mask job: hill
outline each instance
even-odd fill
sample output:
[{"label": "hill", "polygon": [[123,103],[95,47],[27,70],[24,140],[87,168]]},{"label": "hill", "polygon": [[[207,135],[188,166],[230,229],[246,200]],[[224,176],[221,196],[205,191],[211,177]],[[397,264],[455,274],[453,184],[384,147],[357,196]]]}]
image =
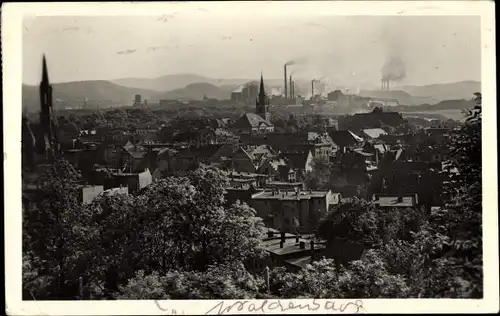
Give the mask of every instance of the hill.
[{"label": "hill", "polygon": [[476,81],[463,81],[459,82],[451,83],[436,84],[420,86],[407,86],[397,87],[397,89],[404,91],[408,93],[413,96],[420,97],[431,97],[440,100],[448,100],[467,99],[471,99],[474,92],[481,92],[481,83]]},{"label": "hill", "polygon": [[155,78],[127,78],[112,80],[113,83],[127,87],[146,89],[161,91],[167,91],[181,89],[189,85],[197,83],[205,83],[217,86],[237,86],[252,80],[250,79],[220,79],[210,78],[194,74],[176,74],[174,75],[168,75]]},{"label": "hill", "polygon": [[458,110],[469,109],[474,106],[474,101],[469,99],[470,100],[461,99],[463,100],[445,100],[440,102],[436,104],[424,104],[412,106],[401,106],[393,108],[397,111],[412,112],[425,111],[429,111],[452,110]]},{"label": "hill", "polygon": [[[85,98],[87,98],[87,104],[94,109],[99,103],[114,104],[132,105],[135,94],[141,94],[143,98],[150,98],[158,92],[150,90],[124,87],[108,81],[101,80],[97,81],[84,81],[52,84],[54,108],[59,109],[69,106],[73,107],[83,105]],[[30,111],[38,111],[40,106],[39,91],[38,86],[23,85],[22,92],[22,97],[23,107]]]},{"label": "hill", "polygon": [[173,90],[157,94],[152,97],[152,100],[169,99],[194,100],[200,100],[204,98],[204,96],[221,100],[230,99],[230,91],[224,90],[212,84],[208,83],[193,83],[195,84],[190,84],[183,88]]},{"label": "hill", "polygon": [[[220,87],[229,92],[237,88],[239,85],[259,80],[259,77],[251,79],[240,79],[236,78],[222,79],[211,78],[194,74],[174,74],[159,77],[157,78],[124,78],[112,80],[110,81],[116,84],[127,87],[144,89],[155,90],[159,92],[180,89],[192,84],[205,83]],[[264,78],[266,85],[273,86],[282,86],[283,82],[283,79],[278,79]]]},{"label": "hill", "polygon": [[363,97],[383,98],[392,99],[396,99],[402,105],[417,105],[426,103],[431,104],[436,104],[441,100],[430,97],[422,97],[414,96],[404,91],[398,90],[385,91],[377,90],[361,90],[359,95]]}]

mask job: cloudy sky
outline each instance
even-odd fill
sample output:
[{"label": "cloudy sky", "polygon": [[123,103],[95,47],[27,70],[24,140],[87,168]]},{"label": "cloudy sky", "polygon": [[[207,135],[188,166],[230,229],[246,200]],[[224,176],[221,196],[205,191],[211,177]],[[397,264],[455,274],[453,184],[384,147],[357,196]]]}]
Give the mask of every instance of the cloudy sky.
[{"label": "cloudy sky", "polygon": [[187,14],[170,14],[162,16],[110,17],[47,17],[25,18],[23,36],[23,83],[39,84],[42,54],[46,53],[51,81],[58,82],[85,80],[103,80],[130,77],[152,78],[168,74],[191,73],[217,78],[257,78],[263,70],[265,77],[281,78],[285,61],[295,60],[301,61],[290,70],[299,78],[325,78],[336,82],[380,85],[381,67],[390,56],[399,57],[405,63],[407,75],[400,84],[427,84],[468,80],[480,80],[481,53],[479,17],[443,16],[317,16],[307,15],[292,17],[250,14],[246,15],[210,14],[201,9]]}]

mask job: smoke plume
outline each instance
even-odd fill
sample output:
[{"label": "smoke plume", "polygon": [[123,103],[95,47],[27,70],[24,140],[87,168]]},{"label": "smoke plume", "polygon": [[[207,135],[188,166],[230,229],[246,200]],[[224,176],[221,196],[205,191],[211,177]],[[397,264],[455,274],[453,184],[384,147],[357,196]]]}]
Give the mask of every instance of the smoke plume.
[{"label": "smoke plume", "polygon": [[406,76],[406,68],[404,63],[401,58],[397,57],[390,57],[386,62],[382,68],[382,79],[385,80],[395,81],[399,81],[405,78]]},{"label": "smoke plume", "polygon": [[307,62],[307,58],[305,57],[300,57],[291,60],[285,63],[286,66],[296,65],[299,64],[303,64]]}]

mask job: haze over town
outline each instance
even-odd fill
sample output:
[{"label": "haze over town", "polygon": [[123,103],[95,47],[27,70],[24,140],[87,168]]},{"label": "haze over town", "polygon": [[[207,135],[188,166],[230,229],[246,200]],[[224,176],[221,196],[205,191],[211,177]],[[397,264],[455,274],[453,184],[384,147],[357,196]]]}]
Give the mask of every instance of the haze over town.
[{"label": "haze over town", "polygon": [[194,73],[213,78],[235,78],[256,80],[262,71],[266,78],[282,78],[283,64],[287,61],[297,61],[291,71],[296,79],[323,78],[333,85],[357,86],[368,89],[379,87],[382,67],[390,58],[398,58],[404,63],[406,74],[392,85],[419,85],[470,80],[480,81],[481,50],[479,17],[449,16],[334,16],[327,17],[254,15],[238,16],[210,14],[200,10],[189,14],[172,14],[161,16],[139,17],[42,17],[25,18],[23,37],[23,83],[30,85],[38,84],[40,79],[41,55],[45,53],[51,69],[51,81],[55,83],[88,80],[110,80],[120,78],[153,78],[170,74]]}]

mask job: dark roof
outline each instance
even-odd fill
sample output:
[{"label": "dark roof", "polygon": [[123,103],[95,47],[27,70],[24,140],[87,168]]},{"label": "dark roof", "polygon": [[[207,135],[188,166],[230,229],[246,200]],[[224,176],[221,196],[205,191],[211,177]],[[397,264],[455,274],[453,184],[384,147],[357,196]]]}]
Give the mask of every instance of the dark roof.
[{"label": "dark roof", "polygon": [[304,169],[306,165],[307,159],[310,153],[310,151],[303,151],[305,152],[289,153],[283,153],[284,158],[290,163],[292,167],[294,167],[298,169]]},{"label": "dark roof", "polygon": [[234,154],[234,153],[239,147],[233,144],[223,144],[212,156],[212,160],[216,161],[217,160],[224,158],[228,158]]},{"label": "dark roof", "polygon": [[236,121],[233,125],[234,128],[256,128],[260,126],[261,124],[265,124],[267,126],[272,126],[272,124],[264,119],[258,115],[253,113],[246,113]]},{"label": "dark roof", "polygon": [[127,150],[128,153],[135,159],[140,159],[146,156],[147,152],[145,151],[131,150]]},{"label": "dark roof", "polygon": [[341,147],[346,147],[354,145],[359,143],[360,141],[355,137],[353,133],[347,130],[342,130],[340,131],[331,131],[329,134],[333,142],[337,145]]}]

